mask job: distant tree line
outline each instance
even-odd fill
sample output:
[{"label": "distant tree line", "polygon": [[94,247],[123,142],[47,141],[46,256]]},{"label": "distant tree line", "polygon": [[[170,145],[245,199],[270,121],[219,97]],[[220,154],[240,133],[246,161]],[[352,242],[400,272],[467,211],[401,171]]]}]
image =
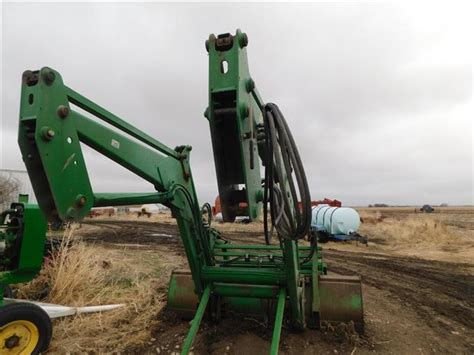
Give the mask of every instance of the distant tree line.
[{"label": "distant tree line", "polygon": [[19,180],[14,177],[10,175],[4,175],[0,177],[0,206],[4,207],[18,198],[19,188],[20,188],[20,184]]}]

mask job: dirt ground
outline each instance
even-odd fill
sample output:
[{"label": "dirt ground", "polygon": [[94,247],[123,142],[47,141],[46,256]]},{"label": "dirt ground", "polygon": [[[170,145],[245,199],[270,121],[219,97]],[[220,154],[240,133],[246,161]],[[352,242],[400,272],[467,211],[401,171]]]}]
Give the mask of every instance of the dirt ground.
[{"label": "dirt ground", "polygon": [[[472,209],[460,216],[433,215],[436,221],[433,228],[439,228],[438,223],[442,223],[449,233],[458,233],[466,243],[455,240],[440,241],[433,246],[427,242],[410,244],[404,247],[377,234],[384,229],[373,227],[388,217],[390,221],[398,221],[403,224],[407,217],[426,218],[409,210],[386,213],[380,221],[380,214],[374,214],[376,222],[364,224],[361,229],[369,238],[369,246],[352,242],[343,244],[329,243],[323,246],[323,256],[331,273],[362,276],[366,328],[364,336],[359,336],[346,325],[326,327],[319,331],[293,332],[285,324],[282,334],[280,352],[284,354],[361,354],[374,352],[384,354],[430,354],[435,353],[474,354],[474,263],[472,257],[474,242],[472,219]],[[168,275],[173,270],[186,269],[186,261],[176,225],[167,217],[152,220],[123,217],[112,219],[87,219],[77,231],[85,242],[99,249],[114,250],[125,257],[136,261],[137,266],[151,255],[159,262],[161,270]],[[259,319],[242,319],[227,319],[217,324],[207,321],[200,328],[193,350],[194,354],[268,354],[272,330]],[[141,347],[127,349],[128,353],[178,353],[188,329],[189,325],[166,310],[165,305],[157,314],[150,337]],[[264,242],[258,225],[214,225],[230,240],[244,242]],[[167,277],[163,277],[161,284],[154,286],[164,305],[166,301]]]}]

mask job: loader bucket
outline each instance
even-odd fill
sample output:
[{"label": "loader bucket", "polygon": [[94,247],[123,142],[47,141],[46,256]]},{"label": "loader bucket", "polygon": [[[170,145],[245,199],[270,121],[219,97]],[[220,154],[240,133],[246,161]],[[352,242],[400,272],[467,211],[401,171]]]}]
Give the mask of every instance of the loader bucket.
[{"label": "loader bucket", "polygon": [[[320,307],[319,320],[329,322],[354,322],[355,329],[362,334],[364,329],[363,306],[361,284],[360,278],[356,276],[339,276],[319,275],[319,287]],[[194,285],[190,272],[175,271],[171,274],[168,292],[168,309],[175,312],[180,316],[186,319],[192,319],[196,311],[199,300],[194,291]],[[223,301],[227,310],[239,313],[264,314],[264,304],[261,299],[234,297],[225,297]]]},{"label": "loader bucket", "polygon": [[189,272],[177,271],[173,271],[170,278],[168,293],[168,309],[169,309],[175,312],[180,316],[187,319],[193,319],[199,301],[198,297],[194,291],[194,283],[191,275]]},{"label": "loader bucket", "polygon": [[336,276],[320,275],[319,279],[320,307],[320,320],[328,322],[348,322],[353,321],[355,328],[359,333],[363,333],[364,328],[363,305],[360,276]]},{"label": "loader bucket", "polygon": [[[168,292],[168,309],[175,312],[181,317],[185,319],[192,319],[196,311],[199,300],[194,291],[194,285],[192,277],[189,272],[175,271],[171,274]],[[261,316],[265,315],[268,308],[268,302],[263,299],[252,297],[246,297],[226,296],[221,298],[221,304],[224,312],[228,312],[256,316]]]}]

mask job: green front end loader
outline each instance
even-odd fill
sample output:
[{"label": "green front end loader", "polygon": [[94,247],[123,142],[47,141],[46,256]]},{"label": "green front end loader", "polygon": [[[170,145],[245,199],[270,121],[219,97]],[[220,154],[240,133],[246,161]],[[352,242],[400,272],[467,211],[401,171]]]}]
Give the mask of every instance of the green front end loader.
[{"label": "green front end loader", "polygon": [[[73,222],[81,220],[94,207],[158,203],[169,207],[178,225],[190,269],[171,274],[168,295],[168,308],[193,321],[182,348],[183,355],[189,353],[203,317],[219,319],[229,314],[264,316],[273,324],[273,336],[269,350],[273,355],[278,352],[281,331],[284,321],[293,329],[318,328],[322,322],[353,322],[358,330],[363,331],[363,302],[359,277],[337,276],[328,273],[316,235],[310,230],[311,199],[303,163],[286,120],[277,105],[263,101],[250,74],[247,57],[248,39],[246,34],[239,30],[234,34],[210,35],[205,45],[209,58],[209,99],[205,114],[209,126],[224,221],[231,222],[242,212],[253,222],[263,214],[265,243],[236,244],[232,243],[211,227],[209,204],[199,205],[190,165],[191,146],[180,145],[172,149],[65,85],[59,72],[47,67],[23,73],[18,142],[39,205],[16,204],[2,215],[3,221],[0,236],[0,296],[7,285],[32,280],[41,268],[47,221]],[[0,297],[0,354],[19,354],[25,351],[39,352],[47,347],[51,336],[50,327],[28,306],[15,311]],[[93,191],[80,144],[86,145],[150,183],[156,191],[152,193],[125,192],[103,193]]]}]

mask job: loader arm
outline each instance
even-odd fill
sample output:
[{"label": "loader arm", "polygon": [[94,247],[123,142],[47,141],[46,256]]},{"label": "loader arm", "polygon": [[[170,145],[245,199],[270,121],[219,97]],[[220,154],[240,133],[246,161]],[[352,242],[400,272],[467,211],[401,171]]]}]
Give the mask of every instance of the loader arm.
[{"label": "loader arm", "polygon": [[[210,128],[218,186],[225,221],[234,221],[242,204],[246,206],[244,212],[252,220],[257,219],[263,206],[265,245],[231,243],[210,227],[210,220],[203,221],[204,209],[210,215],[210,206],[199,208],[190,166],[191,147],[186,145],[170,148],[66,86],[58,72],[49,68],[23,73],[18,142],[40,209],[22,204],[2,214],[0,229],[0,312],[4,309],[2,289],[9,284],[31,280],[41,267],[46,224],[40,210],[49,221],[79,221],[94,207],[155,203],[159,203],[169,207],[177,222],[191,272],[172,272],[168,292],[168,308],[184,316],[194,317],[182,349],[183,355],[189,352],[201,321],[206,313],[217,319],[228,313],[250,314],[274,320],[274,332],[270,352],[277,353],[285,311],[293,328],[318,327],[321,321],[354,321],[356,326],[363,327],[361,284],[358,277],[329,277],[314,235],[308,234],[311,214],[309,189],[302,163],[292,135],[280,109],[274,104],[264,104],[249,73],[246,48],[248,43],[247,35],[238,30],[235,34],[210,35],[206,47],[209,57],[209,102],[205,114]],[[153,185],[156,193],[100,193],[93,190],[80,144],[85,144]],[[269,214],[279,242],[273,245],[267,219]],[[260,165],[264,166],[265,175],[262,181]],[[302,239],[308,237],[310,245],[303,245]],[[4,331],[0,323],[0,343]]]},{"label": "loader arm", "polygon": [[[200,277],[200,271],[203,265],[213,265],[208,235],[203,229],[199,207],[189,163],[191,146],[180,146],[173,150],[64,85],[61,75],[53,69],[45,68],[35,72],[27,71],[23,75],[18,143],[40,207],[49,220],[77,221],[86,216],[92,207],[155,203],[159,203],[169,207],[177,219],[183,241],[198,292],[202,292]],[[152,184],[157,193],[96,193],[92,189],[81,147],[81,142]],[[77,107],[90,114],[91,118],[85,116]]]}]

